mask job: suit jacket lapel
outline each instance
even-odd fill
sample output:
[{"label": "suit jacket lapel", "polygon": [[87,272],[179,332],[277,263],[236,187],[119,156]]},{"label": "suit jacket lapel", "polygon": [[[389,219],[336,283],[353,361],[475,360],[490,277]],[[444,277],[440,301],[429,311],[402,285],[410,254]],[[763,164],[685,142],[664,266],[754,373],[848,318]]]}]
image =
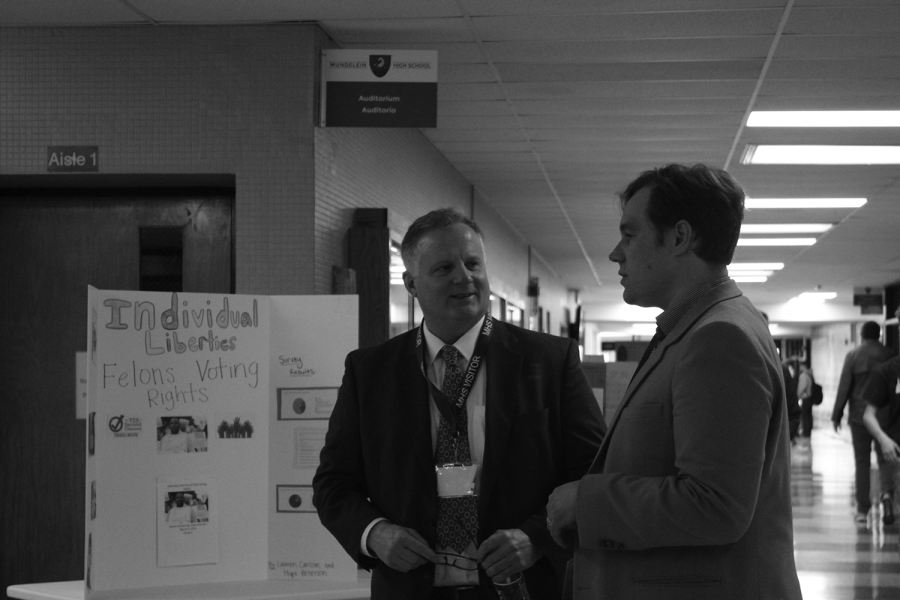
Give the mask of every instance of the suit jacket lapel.
[{"label": "suit jacket lapel", "polygon": [[486,408],[485,445],[482,469],[479,505],[479,516],[482,520],[503,460],[512,419],[517,411],[518,390],[525,377],[521,374],[523,355],[514,349],[516,341],[510,334],[503,323],[495,322],[487,354],[487,379],[485,404]]},{"label": "suit jacket lapel", "polygon": [[622,401],[609,427],[590,471],[595,472],[601,469],[615,427],[622,413],[642,384],[663,358],[668,350],[678,342],[711,307],[725,300],[739,296],[743,294],[733,281],[728,281],[718,286],[702,297],[698,301],[680,320],[673,331],[666,335],[642,367],[641,371],[636,374],[628,386]]}]

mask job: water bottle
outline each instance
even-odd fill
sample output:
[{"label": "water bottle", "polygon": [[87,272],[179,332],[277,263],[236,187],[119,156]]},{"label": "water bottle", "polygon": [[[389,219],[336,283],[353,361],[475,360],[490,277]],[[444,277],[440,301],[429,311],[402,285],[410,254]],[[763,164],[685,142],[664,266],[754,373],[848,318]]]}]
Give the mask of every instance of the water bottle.
[{"label": "water bottle", "polygon": [[497,592],[498,596],[501,600],[532,600],[525,583],[525,579],[522,573],[519,573],[508,579],[502,583],[493,582],[494,587]]}]

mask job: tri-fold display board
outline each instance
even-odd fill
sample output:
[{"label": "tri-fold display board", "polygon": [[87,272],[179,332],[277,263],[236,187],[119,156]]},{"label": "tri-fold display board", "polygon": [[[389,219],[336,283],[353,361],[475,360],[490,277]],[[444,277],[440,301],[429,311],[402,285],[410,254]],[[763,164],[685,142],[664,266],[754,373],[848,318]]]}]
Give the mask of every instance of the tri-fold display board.
[{"label": "tri-fold display board", "polygon": [[87,373],[88,412],[85,598],[95,597],[103,591],[243,580],[294,579],[343,582],[356,580],[356,565],[320,523],[312,503],[311,484],[341,379],[345,355],[357,346],[358,296],[264,296],[89,290]]}]

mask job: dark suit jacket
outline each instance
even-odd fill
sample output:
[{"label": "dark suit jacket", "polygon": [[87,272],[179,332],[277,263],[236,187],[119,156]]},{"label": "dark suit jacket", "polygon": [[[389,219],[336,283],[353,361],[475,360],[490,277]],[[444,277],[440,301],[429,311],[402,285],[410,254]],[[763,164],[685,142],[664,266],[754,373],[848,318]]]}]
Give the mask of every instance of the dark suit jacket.
[{"label": "dark suit jacket", "polygon": [[[359,552],[361,537],[368,524],[380,517],[418,531],[432,546],[436,540],[437,490],[430,426],[429,391],[416,359],[414,330],[374,347],[357,350],[347,355],[344,378],[330,422],[318,470],[313,480],[315,504],[322,522],[361,567],[373,569],[372,598],[428,599],[435,569],[431,563],[405,574]],[[582,477],[595,456],[605,430],[597,403],[580,367],[578,348],[573,340],[531,332],[496,320],[486,357],[486,435],[479,502],[479,543],[499,529],[521,528],[546,555],[526,572],[526,581],[538,598],[556,598],[568,555],[551,538],[545,524],[547,498],[556,486]],[[481,572],[483,597],[493,597],[488,576]]]},{"label": "dark suit jacket", "polygon": [[731,281],[706,293],[669,333],[630,384],[591,470],[580,482],[577,501],[578,547],[575,552],[574,598],[718,598],[732,600],[793,600],[801,597],[793,553],[788,427],[781,367],[774,344],[762,316]]}]

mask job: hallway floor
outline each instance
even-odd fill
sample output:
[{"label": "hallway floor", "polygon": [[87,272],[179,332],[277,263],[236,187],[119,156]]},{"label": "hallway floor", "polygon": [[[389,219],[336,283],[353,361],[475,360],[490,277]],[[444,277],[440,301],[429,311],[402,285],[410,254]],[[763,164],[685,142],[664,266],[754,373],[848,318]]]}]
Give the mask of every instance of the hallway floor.
[{"label": "hallway floor", "polygon": [[[792,449],[792,491],[795,558],[804,600],[843,600],[900,599],[900,549],[897,544],[900,533],[900,515],[895,507],[897,519],[892,526],[882,525],[881,506],[876,503],[865,524],[855,524],[853,453],[848,429],[844,427],[838,435],[832,429],[814,428],[809,447],[799,444]],[[877,471],[873,470],[872,481],[878,483]],[[830,427],[828,419],[819,419]]]}]

